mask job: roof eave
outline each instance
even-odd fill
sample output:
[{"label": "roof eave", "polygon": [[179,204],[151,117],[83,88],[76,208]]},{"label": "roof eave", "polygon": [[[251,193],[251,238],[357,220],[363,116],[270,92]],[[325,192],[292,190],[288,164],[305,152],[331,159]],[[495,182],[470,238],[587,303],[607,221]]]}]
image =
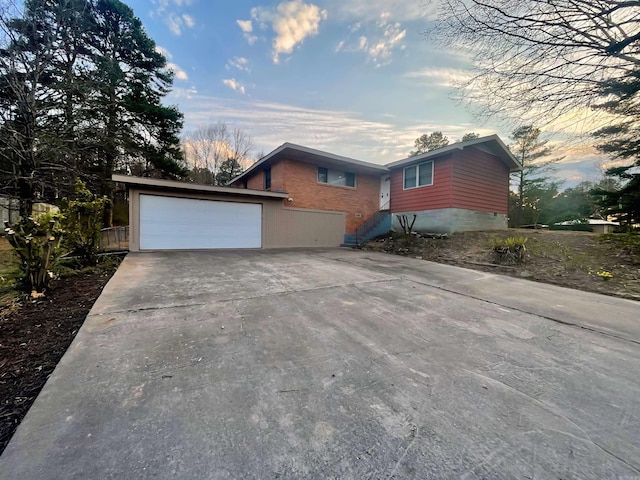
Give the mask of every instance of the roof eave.
[{"label": "roof eave", "polygon": [[232,187],[225,187],[213,186],[166,180],[143,177],[136,177],[127,175],[113,174],[112,181],[124,184],[138,188],[143,188],[157,190],[173,190],[186,191],[196,193],[215,194],[237,196],[251,196],[255,197],[280,199],[287,198],[288,194],[284,192],[276,192],[247,189],[240,189]]},{"label": "roof eave", "polygon": [[388,172],[388,168],[385,166],[362,161],[294,144],[286,142],[265,156],[255,163],[244,172],[227,183],[228,186],[239,181],[271,163],[286,157],[286,151],[289,150],[303,154],[309,155],[309,157],[303,160],[298,160],[321,165],[322,163],[320,159],[324,159],[330,162],[343,165],[347,167],[351,166],[354,170],[372,174],[383,174]]}]

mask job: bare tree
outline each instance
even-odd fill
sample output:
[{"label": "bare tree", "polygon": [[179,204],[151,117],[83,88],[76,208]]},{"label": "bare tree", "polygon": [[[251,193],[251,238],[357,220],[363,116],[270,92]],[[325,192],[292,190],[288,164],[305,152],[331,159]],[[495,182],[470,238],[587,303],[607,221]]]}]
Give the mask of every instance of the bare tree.
[{"label": "bare tree", "polygon": [[243,170],[249,167],[253,162],[250,157],[254,146],[251,136],[239,128],[235,128],[232,133],[230,146],[231,150],[231,154],[229,158],[236,160],[241,166]]},{"label": "bare tree", "polygon": [[612,80],[634,76],[640,67],[640,1],[587,0],[441,0],[439,19],[427,33],[428,37],[435,39],[453,50],[466,52],[475,59],[475,69],[470,79],[461,85],[463,98],[481,106],[480,113],[491,115],[528,115],[525,121],[556,118],[573,109],[593,106],[606,99],[605,86]]},{"label": "bare tree", "polygon": [[199,127],[193,131],[186,134],[183,139],[183,147],[188,167],[191,171],[191,180],[197,183],[210,184],[219,184],[217,178],[227,178],[219,175],[223,164],[232,158],[244,169],[253,163],[250,159],[254,145],[251,136],[241,129],[237,128],[230,132],[225,122],[217,123]]}]

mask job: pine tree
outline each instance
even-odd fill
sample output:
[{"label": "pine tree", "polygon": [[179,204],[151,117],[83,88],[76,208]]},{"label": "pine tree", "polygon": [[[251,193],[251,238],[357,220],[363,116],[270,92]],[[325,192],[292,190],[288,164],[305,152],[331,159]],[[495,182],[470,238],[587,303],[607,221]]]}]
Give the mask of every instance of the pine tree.
[{"label": "pine tree", "polygon": [[514,129],[511,137],[514,143],[509,147],[511,151],[521,162],[522,169],[511,176],[517,185],[517,198],[514,210],[510,212],[513,225],[519,226],[525,223],[525,211],[529,210],[535,214],[526,216],[533,218],[535,224],[539,218],[540,210],[544,206],[540,204],[542,197],[547,198],[546,192],[557,191],[558,185],[547,175],[553,170],[552,165],[562,159],[558,158],[540,162],[541,158],[548,156],[551,152],[551,148],[547,146],[548,140],[540,140],[541,130],[531,125],[525,125]]},{"label": "pine tree", "polygon": [[0,190],[21,199],[21,215],[29,215],[35,197],[50,200],[71,192],[77,176],[84,178],[94,192],[112,198],[111,174],[133,165],[140,166],[141,174],[177,178],[185,175],[178,134],[182,127],[182,114],[174,107],[162,105],[162,101],[172,86],[173,75],[166,67],[166,61],[129,7],[117,0],[26,0],[23,14],[0,12],[0,23],[5,36],[0,39],[0,162]]},{"label": "pine tree", "polygon": [[598,147],[602,153],[606,153],[622,164],[608,169],[605,174],[617,188],[596,188],[593,193],[600,197],[600,202],[607,214],[613,216],[622,223],[630,226],[640,222],[640,69],[636,69],[633,73],[619,80],[607,82],[606,91],[611,100],[597,106],[620,118],[619,122],[596,132],[595,136],[604,140]]}]

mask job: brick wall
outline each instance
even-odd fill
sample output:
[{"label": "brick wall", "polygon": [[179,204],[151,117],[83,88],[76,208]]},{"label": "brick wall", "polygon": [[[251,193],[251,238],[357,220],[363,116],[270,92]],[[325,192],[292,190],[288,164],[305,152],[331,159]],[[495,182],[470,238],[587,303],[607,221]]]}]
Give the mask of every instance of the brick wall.
[{"label": "brick wall", "polygon": [[341,211],[346,213],[346,233],[354,233],[358,227],[377,212],[379,206],[380,176],[356,173],[356,187],[333,186],[317,182],[317,165],[293,161],[284,160],[284,189],[294,201],[287,203],[292,207],[325,210]]},{"label": "brick wall", "polygon": [[[271,188],[268,190],[275,191],[284,191],[284,161],[279,161],[271,166]],[[246,180],[247,189],[265,190],[264,185],[264,169],[259,170]]]},{"label": "brick wall", "polygon": [[[271,168],[272,182],[271,191],[286,191],[294,201],[285,203],[286,207],[345,212],[346,216],[345,233],[355,233],[356,229],[378,211],[379,207],[380,183],[380,176],[356,173],[356,187],[343,187],[324,184],[317,181],[317,173],[318,165],[284,159],[273,164]],[[260,170],[246,180],[248,189],[264,190],[264,170]]]}]

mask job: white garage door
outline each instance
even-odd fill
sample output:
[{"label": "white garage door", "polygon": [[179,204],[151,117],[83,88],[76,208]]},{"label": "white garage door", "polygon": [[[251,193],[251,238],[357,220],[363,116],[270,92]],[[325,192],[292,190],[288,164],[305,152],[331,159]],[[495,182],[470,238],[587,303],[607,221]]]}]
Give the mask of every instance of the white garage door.
[{"label": "white garage door", "polygon": [[261,238],[262,210],[261,204],[225,202],[150,195],[140,195],[140,250],[153,250],[228,248],[262,248]]}]

